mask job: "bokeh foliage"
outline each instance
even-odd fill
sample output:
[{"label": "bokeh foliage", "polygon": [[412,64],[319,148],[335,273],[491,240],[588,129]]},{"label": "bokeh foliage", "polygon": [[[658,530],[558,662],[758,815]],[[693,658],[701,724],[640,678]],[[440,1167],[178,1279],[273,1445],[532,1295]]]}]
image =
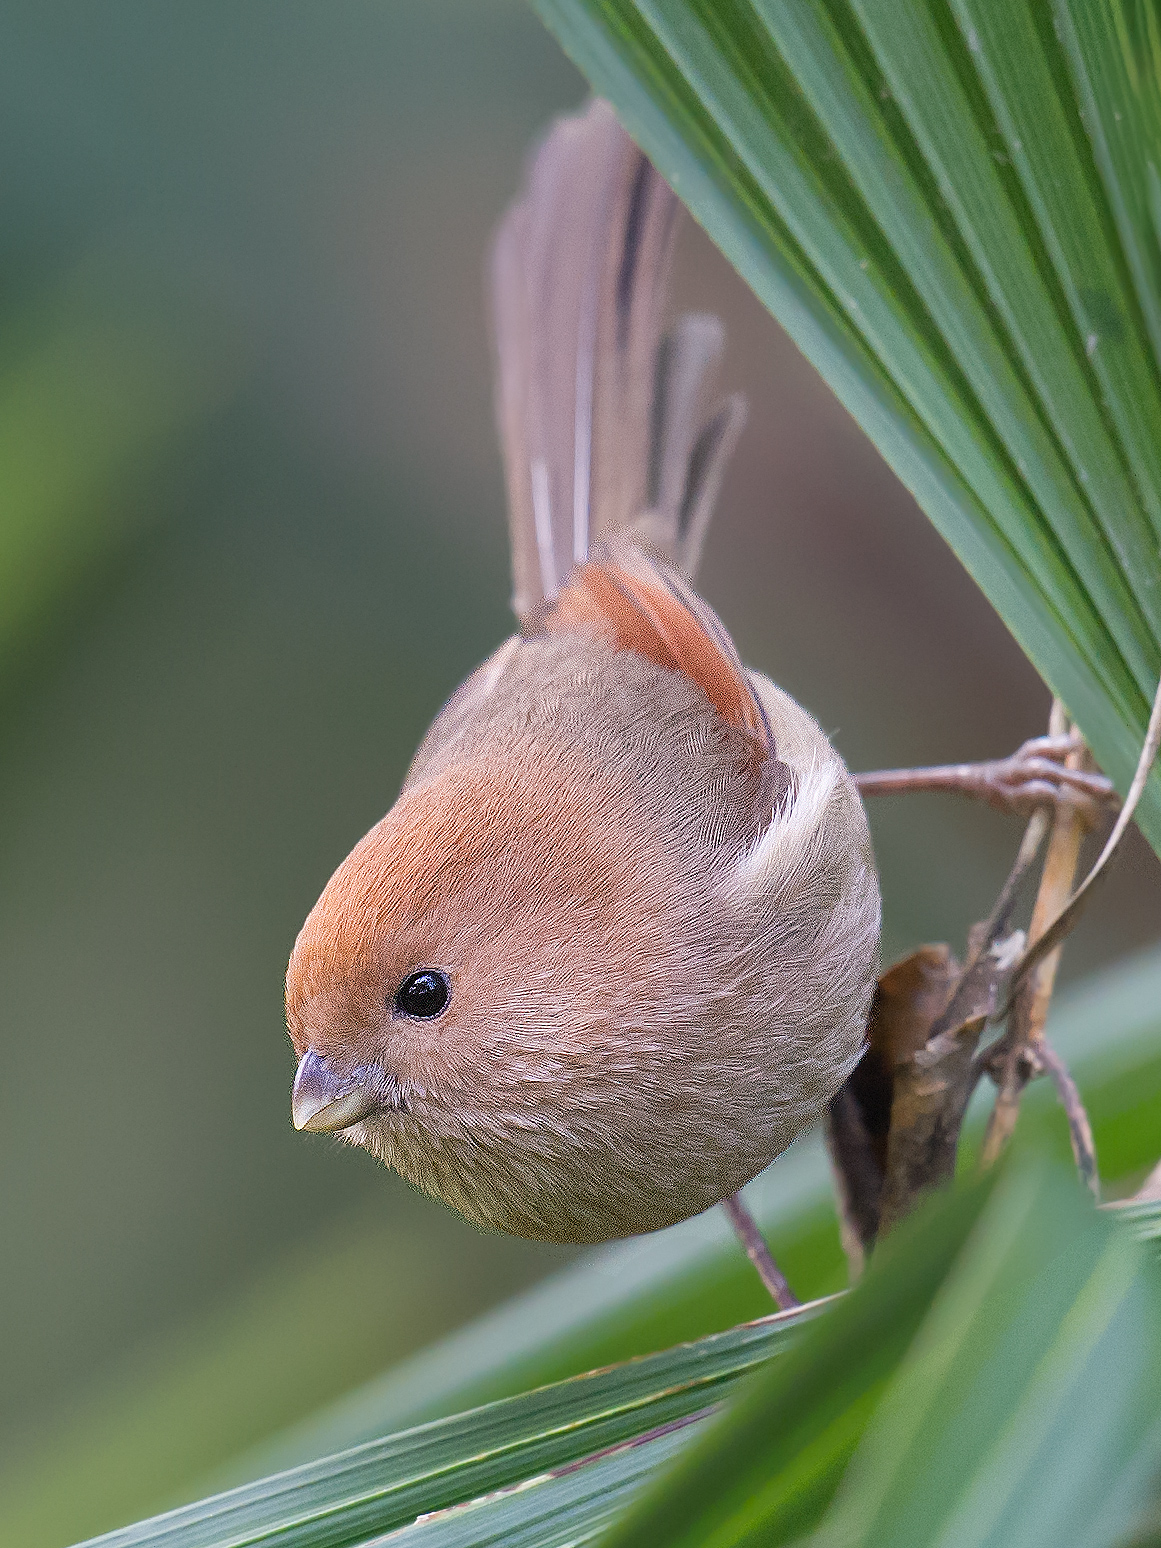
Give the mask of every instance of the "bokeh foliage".
[{"label": "bokeh foliage", "polygon": [[[21,1457],[9,1444],[0,1487],[0,1540],[44,1545],[196,1492],[195,1473],[228,1482],[760,1314],[762,1296],[718,1222],[611,1252],[369,1385],[362,1378],[554,1261],[473,1235],[338,1156],[285,1134],[285,1071],[257,1053],[277,1044],[279,960],[328,865],[383,807],[430,710],[506,627],[499,480],[491,444],[478,268],[484,233],[510,191],[523,145],[544,116],[581,92],[515,6],[417,9],[209,6],[179,28],[150,6],[127,7],[116,35],[90,8],[61,6],[51,46],[68,67],[53,79],[44,9],[13,7],[5,23],[9,112],[45,80],[43,119],[86,145],[65,221],[56,210],[9,259],[2,435],[14,496],[4,529],[3,649],[20,671],[8,723],[34,751],[26,766],[9,761],[3,933],[18,990],[5,1003],[16,1028],[6,1086],[10,1244],[38,1198],[31,1177],[59,1183],[71,1209],[42,1217],[45,1342],[9,1341],[75,1363],[130,1326],[153,1338],[142,1359]],[[890,458],[996,598],[1013,574],[1072,604],[1079,576],[1101,594],[1073,645],[1081,689],[1101,678],[1117,708],[1101,751],[1123,778],[1155,641],[1146,597],[1119,622],[1101,611],[1142,581],[1132,550],[1096,539],[1119,493],[1137,494],[1150,466],[1149,388],[1132,416],[1141,332],[1124,343],[1099,291],[1077,287],[1022,351],[1013,323],[992,313],[978,249],[953,237],[954,212],[923,226],[921,157],[860,211],[849,189],[918,129],[891,95],[866,100],[872,58],[810,87],[802,48],[786,121],[819,134],[808,87],[870,110],[879,127],[805,168],[857,235],[850,284],[879,286],[879,324],[914,353],[903,383],[876,357],[852,308],[871,293],[826,287],[827,327],[798,271],[782,276],[783,319],[872,430],[897,438]],[[908,651],[871,670],[891,626],[883,594],[862,612],[839,545],[812,572],[818,592],[785,581],[788,516],[758,461],[748,478],[762,489],[729,579],[738,592],[771,531],[780,545],[737,623],[752,655],[838,722],[865,762],[934,757],[931,712],[909,698]],[[1140,968],[1094,986],[1083,1013],[1108,1043],[1082,1070],[1107,1176],[1128,1185],[1156,1151],[1159,1075],[1151,1052],[1127,1051],[1117,1026],[1145,1026]],[[804,1150],[759,1185],[762,1214],[793,1280],[807,1294],[838,1287],[842,1264],[819,1155]],[[955,887],[930,874],[931,845],[920,840],[907,887],[889,889],[889,917],[951,932],[989,882],[972,844],[959,842]],[[1080,490],[1069,399],[1040,404],[1046,360],[1092,387],[1111,352],[1120,412],[1085,419],[1104,502]],[[1148,117],[1147,13],[1127,11],[1126,51],[1099,56],[1101,89],[1132,91]],[[859,520],[880,548],[885,508],[864,499],[875,474],[837,418],[821,455],[859,488]],[[1113,223],[1145,234],[1113,280],[1140,293],[1156,197],[1133,182]],[[920,282],[956,284],[974,319],[970,359],[948,361],[948,317]],[[778,359],[790,389],[760,370],[750,392],[828,412],[788,356]],[[805,8],[704,7],[689,14],[785,30]],[[349,396],[321,391],[344,337],[385,341],[356,360]],[[958,410],[995,414],[1007,403],[1015,418],[959,445],[963,467],[946,450]],[[118,1312],[102,1319],[96,1243],[124,1264]],[[171,1326],[213,1284],[233,1300],[178,1341]],[[333,249],[349,258],[314,311],[303,277]],[[1063,295],[1061,268],[1102,258],[1077,243],[1028,278]],[[1118,177],[1148,140],[1114,127],[1103,156]],[[971,532],[987,477],[1013,530]],[[53,180],[33,161],[9,209],[34,210]],[[1061,642],[1030,604],[1016,631],[1043,653]],[[254,1452],[253,1442],[351,1385],[354,1393]],[[132,126],[85,118],[96,78]],[[626,1487],[651,1472],[658,1450],[608,1463]],[[686,196],[723,191],[689,160],[673,167]],[[922,551],[924,585],[939,563],[912,526],[888,567]],[[974,702],[1001,709],[1021,664],[1001,656],[1006,672]],[[1018,528],[1030,518],[1074,523],[1068,545]],[[66,671],[53,697],[53,655],[34,644],[59,626]],[[23,821],[35,786],[59,848]],[[823,38],[845,30],[855,8],[817,8]],[[609,1480],[583,1469],[567,1487],[599,1503]],[[1014,445],[1039,451],[1033,511]],[[940,424],[914,398],[920,380],[941,383]],[[36,1102],[52,1069],[55,1141]],[[1105,171],[1086,193],[1104,233]],[[160,266],[181,283],[145,308]],[[132,1258],[134,1220],[153,1232],[151,1253]],[[992,157],[1006,197],[1024,172]],[[969,93],[975,111],[1004,93],[1003,81]],[[860,721],[863,671],[882,693]],[[806,616],[837,597],[821,638]],[[43,906],[54,891],[76,894],[71,914]],[[135,306],[108,305],[115,271]],[[159,152],[156,125],[168,125],[177,151]],[[799,631],[764,633],[779,610]],[[31,1386],[60,1381],[43,1358]],[[964,693],[948,722],[971,725]],[[333,1316],[336,1281],[354,1308]],[[170,182],[190,204],[175,221]],[[905,262],[890,243],[910,231]]]}]

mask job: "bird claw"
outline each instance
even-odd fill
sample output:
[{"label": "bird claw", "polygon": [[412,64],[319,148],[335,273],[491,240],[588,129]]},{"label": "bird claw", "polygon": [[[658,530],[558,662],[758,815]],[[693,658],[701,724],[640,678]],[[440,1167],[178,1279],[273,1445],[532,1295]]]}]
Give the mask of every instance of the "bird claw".
[{"label": "bird claw", "polygon": [[1118,798],[1111,781],[1096,769],[1069,767],[1065,760],[1086,746],[1078,734],[1046,735],[1030,739],[1008,758],[979,765],[980,794],[991,804],[1001,810],[1025,816],[1042,806],[1077,810],[1089,826],[1094,825],[1103,811],[1118,804]]},{"label": "bird claw", "polygon": [[1041,736],[1025,742],[1011,757],[987,762],[854,774],[854,782],[863,796],[912,792],[953,792],[984,800],[997,809],[1026,817],[1043,807],[1076,812],[1089,827],[1096,824],[1103,809],[1116,805],[1118,798],[1110,780],[1091,766],[1073,768],[1067,762],[1070,755],[1088,754],[1082,739],[1075,734]]}]

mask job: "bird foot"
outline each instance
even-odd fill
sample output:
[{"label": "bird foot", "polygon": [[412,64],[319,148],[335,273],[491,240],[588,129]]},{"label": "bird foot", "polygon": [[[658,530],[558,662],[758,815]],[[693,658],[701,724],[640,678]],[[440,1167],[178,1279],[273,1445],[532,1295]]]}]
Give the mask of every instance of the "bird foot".
[{"label": "bird foot", "polygon": [[1007,758],[979,763],[871,772],[853,776],[862,795],[928,791],[955,792],[986,801],[998,810],[1027,817],[1043,806],[1079,808],[1086,823],[1093,826],[1103,811],[1117,804],[1118,798],[1110,780],[1092,767],[1071,767],[1067,759],[1085,751],[1084,741],[1075,733],[1034,737]]}]

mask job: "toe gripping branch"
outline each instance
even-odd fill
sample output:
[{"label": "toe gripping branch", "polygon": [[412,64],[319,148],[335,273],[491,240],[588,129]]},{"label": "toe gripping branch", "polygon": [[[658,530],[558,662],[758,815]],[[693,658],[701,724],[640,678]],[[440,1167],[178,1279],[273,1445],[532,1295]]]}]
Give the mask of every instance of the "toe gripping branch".
[{"label": "toe gripping branch", "polygon": [[1088,825],[1095,825],[1104,810],[1119,804],[1112,782],[1092,765],[1080,734],[1073,730],[1030,739],[1008,758],[975,763],[869,772],[852,776],[863,796],[921,792],[949,792],[983,800],[998,810],[1028,817],[1041,807],[1078,808]]},{"label": "toe gripping branch", "polygon": [[[928,1191],[951,1180],[967,1103],[984,1074],[997,1091],[979,1161],[986,1168],[1001,1154],[1015,1126],[1023,1091],[1032,1078],[1049,1075],[1066,1115],[1079,1174],[1098,1199],[1100,1188],[1092,1131],[1077,1085],[1046,1036],[1046,1022],[1062,946],[1127,829],[1161,739],[1161,690],[1159,686],[1136,774],[1099,856],[1079,888],[1073,886],[1083,843],[1090,828],[1105,825],[1117,797],[1057,701],[1047,736],[1025,743],[1013,757],[997,762],[855,776],[863,794],[916,790],[959,790],[1030,817],[1015,862],[990,916],[972,929],[962,965],[946,945],[924,945],[880,977],[870,1014],[865,1057],[829,1105],[825,1130],[835,1176],[844,1245],[855,1278],[879,1235],[892,1227]],[[1038,867],[1039,881],[1027,929],[1014,925],[1018,905]],[[986,1042],[988,1028],[1002,1029]]]}]

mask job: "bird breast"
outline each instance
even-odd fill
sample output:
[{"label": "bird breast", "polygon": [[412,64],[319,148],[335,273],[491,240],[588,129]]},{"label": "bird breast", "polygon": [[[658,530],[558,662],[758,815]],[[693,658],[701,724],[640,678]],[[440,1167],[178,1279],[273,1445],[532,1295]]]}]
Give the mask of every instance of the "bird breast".
[{"label": "bird breast", "polygon": [[878,893],[862,807],[844,766],[811,718],[769,682],[753,678],[792,784],[775,810],[750,738],[725,724],[696,684],[641,658],[577,636],[508,642],[447,705],[418,752],[400,802],[444,812],[476,795],[493,815],[500,800],[512,820],[500,846],[509,863],[456,877],[445,936],[460,909],[475,934],[470,1003],[436,1048],[412,1049],[408,1110],[377,1113],[347,1133],[418,1185],[480,1222],[524,1236],[592,1242],[658,1228],[709,1206],[763,1169],[823,1106],[858,1058],[877,963]]}]

